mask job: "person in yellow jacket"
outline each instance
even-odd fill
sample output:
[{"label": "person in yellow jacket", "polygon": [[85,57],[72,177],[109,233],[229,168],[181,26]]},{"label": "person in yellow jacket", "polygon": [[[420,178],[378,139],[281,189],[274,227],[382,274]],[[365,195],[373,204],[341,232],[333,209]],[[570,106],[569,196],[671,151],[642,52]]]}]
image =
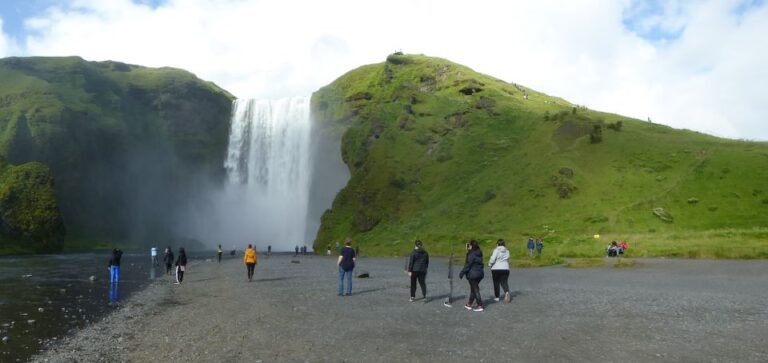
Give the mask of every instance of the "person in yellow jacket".
[{"label": "person in yellow jacket", "polygon": [[249,282],[252,281],[255,265],[259,262],[255,250],[250,243],[245,251],[244,258],[244,262],[247,268],[248,278]]}]

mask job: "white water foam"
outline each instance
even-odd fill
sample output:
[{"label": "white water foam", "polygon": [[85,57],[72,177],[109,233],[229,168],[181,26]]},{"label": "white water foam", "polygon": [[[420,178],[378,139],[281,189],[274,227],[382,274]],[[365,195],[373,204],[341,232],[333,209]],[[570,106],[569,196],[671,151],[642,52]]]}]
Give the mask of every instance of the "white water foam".
[{"label": "white water foam", "polygon": [[240,245],[244,243],[255,243],[259,250],[264,250],[268,244],[276,251],[293,250],[295,246],[306,246],[311,250],[311,244],[306,235],[312,165],[310,151],[310,135],[311,131],[309,97],[274,100],[236,100],[233,104],[228,150],[225,165],[228,179],[224,195],[225,221],[221,221],[231,233],[229,237],[237,240],[231,242]]}]

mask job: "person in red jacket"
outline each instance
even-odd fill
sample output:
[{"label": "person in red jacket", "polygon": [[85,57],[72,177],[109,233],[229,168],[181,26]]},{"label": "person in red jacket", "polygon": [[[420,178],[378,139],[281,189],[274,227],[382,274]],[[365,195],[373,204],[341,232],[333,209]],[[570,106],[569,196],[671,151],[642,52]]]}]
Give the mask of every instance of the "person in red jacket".
[{"label": "person in red jacket", "polygon": [[623,254],[628,248],[628,245],[626,241],[621,241],[619,244],[619,254]]}]

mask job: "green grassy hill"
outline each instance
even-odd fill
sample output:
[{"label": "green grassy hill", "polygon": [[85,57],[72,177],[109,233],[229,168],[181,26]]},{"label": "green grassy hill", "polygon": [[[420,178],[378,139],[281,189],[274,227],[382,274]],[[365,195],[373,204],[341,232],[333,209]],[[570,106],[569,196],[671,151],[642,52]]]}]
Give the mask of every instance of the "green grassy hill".
[{"label": "green grassy hill", "polygon": [[202,184],[209,180],[223,177],[232,95],[184,70],[168,68],[148,68],[116,62],[89,62],[77,57],[43,57],[13,58],[0,58],[0,155],[15,165],[37,160],[49,167],[54,178],[58,200],[67,229],[67,239],[81,246],[94,242],[144,242],[171,237],[179,226],[173,225],[178,209],[190,204]]},{"label": "green grassy hill", "polygon": [[445,255],[471,238],[479,239],[489,248],[497,238],[505,238],[515,254],[523,255],[527,236],[544,236],[546,256],[569,257],[600,256],[611,239],[626,239],[630,244],[629,256],[673,256],[735,258],[768,257],[768,144],[724,139],[579,107],[561,99],[485,75],[442,59],[395,53],[384,63],[364,66],[350,72],[315,93],[311,100],[316,124],[343,133],[341,155],[351,171],[351,179],[323,216],[314,249],[324,250],[327,243],[350,237],[361,246],[362,253],[393,255],[406,254],[415,238],[423,239],[431,252]]}]

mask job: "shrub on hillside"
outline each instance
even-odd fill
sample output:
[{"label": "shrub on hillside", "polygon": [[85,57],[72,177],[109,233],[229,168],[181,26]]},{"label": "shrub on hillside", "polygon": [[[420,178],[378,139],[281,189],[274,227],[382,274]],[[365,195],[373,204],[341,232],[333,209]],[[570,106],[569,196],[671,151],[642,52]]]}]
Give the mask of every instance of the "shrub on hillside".
[{"label": "shrub on hillside", "polygon": [[617,122],[608,124],[607,127],[608,128],[615,131],[621,131],[621,130],[623,126],[623,122],[621,121],[617,121]]},{"label": "shrub on hillside", "polygon": [[485,203],[489,201],[494,199],[496,197],[496,193],[492,190],[488,189],[490,190],[486,190],[481,200],[481,203]]},{"label": "shrub on hillside", "polygon": [[392,179],[389,184],[397,189],[402,190],[406,188],[407,183],[405,179],[401,177],[393,179]]},{"label": "shrub on hillside", "polygon": [[590,143],[594,144],[599,143],[602,141],[602,126],[598,124],[594,125],[593,124],[593,128],[590,134]]}]

